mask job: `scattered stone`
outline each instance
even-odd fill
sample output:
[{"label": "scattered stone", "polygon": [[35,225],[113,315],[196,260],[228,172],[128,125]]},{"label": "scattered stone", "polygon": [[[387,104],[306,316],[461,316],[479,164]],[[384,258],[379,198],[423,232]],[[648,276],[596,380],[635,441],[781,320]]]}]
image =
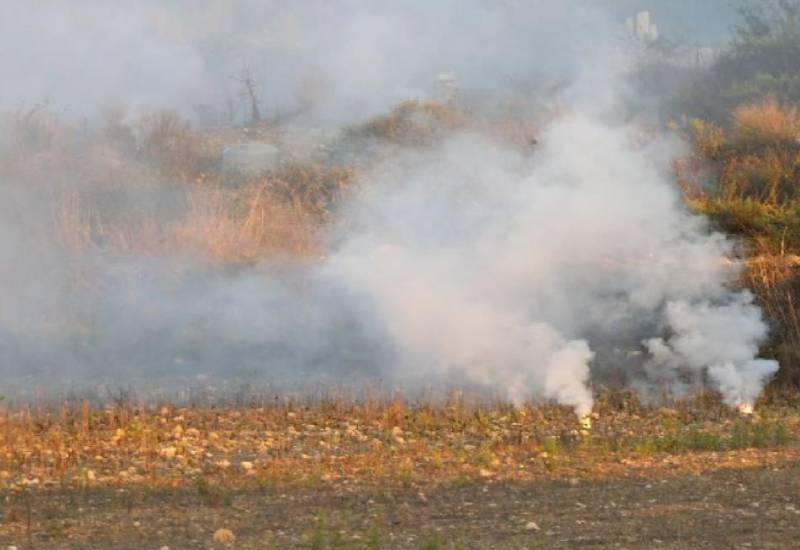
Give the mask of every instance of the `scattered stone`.
[{"label": "scattered stone", "polygon": [[525,529],[528,531],[540,531],[541,528],[540,528],[536,522],[530,521],[525,525]]},{"label": "scattered stone", "polygon": [[403,437],[402,436],[403,432],[401,428],[398,426],[394,426],[391,431],[394,441],[399,444],[403,444],[405,441]]},{"label": "scattered stone", "polygon": [[231,530],[224,528],[218,528],[214,533],[213,538],[214,542],[226,544],[231,544],[235,542],[236,538],[234,534]]},{"label": "scattered stone", "polygon": [[173,458],[177,455],[176,454],[177,451],[175,447],[169,446],[171,447],[166,447],[161,449],[160,452],[161,457],[166,458]]}]

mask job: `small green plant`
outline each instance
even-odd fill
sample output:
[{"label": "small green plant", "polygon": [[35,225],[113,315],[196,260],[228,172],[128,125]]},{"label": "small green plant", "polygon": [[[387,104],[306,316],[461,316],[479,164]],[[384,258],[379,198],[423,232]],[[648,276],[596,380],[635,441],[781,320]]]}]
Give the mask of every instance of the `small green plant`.
[{"label": "small green plant", "polygon": [[443,545],[440,535],[436,534],[423,543],[419,550],[443,550]]},{"label": "small green plant", "polygon": [[198,494],[202,497],[208,497],[211,493],[209,485],[205,478],[198,478],[195,482],[195,488]]},{"label": "small green plant", "polygon": [[481,444],[481,445],[477,453],[477,457],[480,464],[486,467],[491,466],[495,458],[491,442],[485,442]]},{"label": "small green plant", "polygon": [[327,520],[325,515],[316,517],[313,528],[307,532],[305,536],[309,543],[310,550],[322,550],[343,547],[344,543],[339,532],[328,527]]},{"label": "small green plant", "polygon": [[216,505],[231,506],[233,503],[233,497],[230,493],[223,490],[217,486],[212,486],[206,479],[201,477],[194,481],[194,488],[206,505]]},{"label": "small green plant", "polygon": [[326,533],[321,527],[317,526],[312,532],[310,536],[310,550],[324,550],[327,546],[326,541]]},{"label": "small green plant", "polygon": [[366,538],[365,545],[367,550],[380,550],[382,547],[382,533],[380,527],[376,525],[374,525],[369,531]]},{"label": "small green plant", "polygon": [[635,443],[633,449],[633,453],[640,458],[648,458],[654,455],[659,449],[656,439],[648,437],[649,438],[644,438]]},{"label": "small green plant", "polygon": [[553,436],[549,436],[543,441],[542,446],[543,451],[552,456],[558,455],[562,450],[560,441],[557,437]]},{"label": "small green plant", "polygon": [[684,445],[686,449],[696,451],[716,451],[721,450],[722,445],[721,437],[715,434],[695,429],[693,429],[685,436]]}]

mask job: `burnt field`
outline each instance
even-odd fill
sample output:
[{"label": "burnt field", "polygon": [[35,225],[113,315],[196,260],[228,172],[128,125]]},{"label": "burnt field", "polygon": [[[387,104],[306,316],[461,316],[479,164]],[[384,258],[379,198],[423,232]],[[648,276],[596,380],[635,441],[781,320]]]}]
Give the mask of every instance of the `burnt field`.
[{"label": "burnt field", "polygon": [[0,433],[0,475],[3,495],[0,543],[19,548],[474,548],[709,548],[788,547],[798,534],[798,471],[800,419],[794,403],[778,400],[760,405],[753,417],[742,417],[707,396],[658,408],[644,407],[627,395],[607,395],[598,402],[590,429],[581,426],[571,409],[556,406],[512,407],[501,404],[469,404],[455,400],[435,405],[403,403],[397,400],[358,403],[334,399],[312,405],[288,403],[266,407],[206,408],[69,407],[4,411]]}]

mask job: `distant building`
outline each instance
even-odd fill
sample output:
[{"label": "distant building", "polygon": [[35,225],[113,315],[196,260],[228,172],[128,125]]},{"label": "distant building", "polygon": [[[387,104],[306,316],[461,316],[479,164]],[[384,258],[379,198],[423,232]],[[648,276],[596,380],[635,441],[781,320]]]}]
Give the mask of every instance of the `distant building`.
[{"label": "distant building", "polygon": [[436,81],[442,96],[445,101],[452,102],[456,100],[459,91],[458,80],[453,72],[442,72],[437,75]]},{"label": "distant building", "polygon": [[643,11],[638,13],[635,17],[630,17],[626,19],[626,25],[629,35],[633,38],[645,43],[652,43],[657,41],[659,37],[659,33],[657,25],[652,20],[650,11]]}]

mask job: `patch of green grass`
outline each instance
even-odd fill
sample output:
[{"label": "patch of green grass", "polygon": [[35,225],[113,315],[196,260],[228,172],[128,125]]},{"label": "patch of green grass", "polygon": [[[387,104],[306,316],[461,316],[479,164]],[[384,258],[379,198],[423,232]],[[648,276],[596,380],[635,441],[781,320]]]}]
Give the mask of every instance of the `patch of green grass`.
[{"label": "patch of green grass", "polygon": [[233,497],[229,492],[225,491],[219,486],[212,486],[206,479],[201,477],[194,481],[194,488],[198,495],[206,505],[214,506],[216,505],[231,506],[233,503]]},{"label": "patch of green grass", "polygon": [[785,429],[781,423],[769,422],[749,422],[741,420],[735,423],[733,429],[729,442],[729,448],[733,449],[756,448],[763,448],[781,444],[785,444],[788,440]]},{"label": "patch of green grass", "polygon": [[365,542],[365,546],[367,550],[380,550],[382,547],[382,532],[379,526],[375,525],[369,530]]},{"label": "patch of green grass", "polygon": [[205,478],[199,478],[195,481],[194,485],[197,492],[201,497],[206,497],[211,494],[211,490],[209,484]]},{"label": "patch of green grass", "polygon": [[326,532],[321,526],[316,526],[312,531],[309,536],[310,540],[310,550],[324,550],[327,545],[327,539]]},{"label": "patch of green grass", "polygon": [[444,546],[440,536],[437,534],[430,538],[420,546],[420,550],[443,550]]},{"label": "patch of green grass", "polygon": [[661,453],[717,451],[784,446],[793,440],[783,422],[778,420],[766,420],[752,421],[741,419],[735,422],[728,433],[720,433],[694,427],[688,429],[672,429],[661,434],[630,438],[623,443],[623,447],[639,457],[647,457]]},{"label": "patch of green grass", "polygon": [[646,458],[654,455],[658,451],[657,438],[647,437],[636,442],[633,446],[633,451],[634,455],[640,458]]},{"label": "patch of green grass", "polygon": [[558,437],[551,436],[544,439],[542,443],[542,450],[547,453],[551,456],[555,456],[559,454],[562,450],[562,446]]},{"label": "patch of green grass", "polygon": [[[329,527],[326,517],[323,515],[317,517],[312,528],[304,535],[309,544],[309,548],[313,550],[323,550],[337,548],[351,548],[352,546],[347,544],[343,541],[340,533],[336,530]],[[358,546],[360,549],[364,546]]]}]

